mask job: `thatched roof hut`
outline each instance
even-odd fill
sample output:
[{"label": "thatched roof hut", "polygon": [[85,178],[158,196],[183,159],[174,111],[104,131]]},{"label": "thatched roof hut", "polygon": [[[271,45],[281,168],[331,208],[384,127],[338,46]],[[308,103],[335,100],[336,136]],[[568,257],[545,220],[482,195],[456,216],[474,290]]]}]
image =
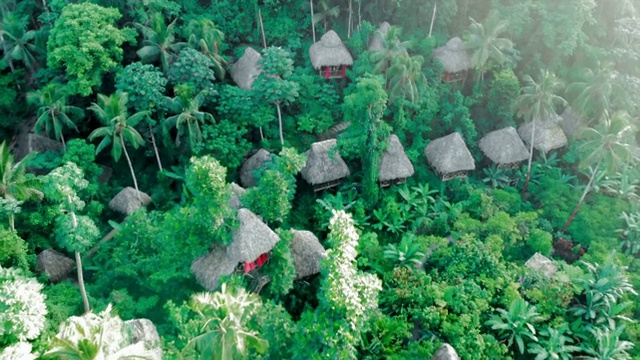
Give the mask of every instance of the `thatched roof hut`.
[{"label": "thatched roof hut", "polygon": [[475,162],[462,137],[459,133],[455,132],[448,135],[431,141],[425,149],[425,154],[428,162],[443,178],[443,180],[449,180],[458,177],[462,177],[466,176],[466,172],[475,169]]},{"label": "thatched roof hut", "polygon": [[385,50],[384,41],[384,37],[386,37],[388,33],[390,28],[390,24],[386,21],[379,25],[377,32],[371,34],[367,50],[372,51],[381,51]]},{"label": "thatched roof hut", "polygon": [[525,264],[525,266],[531,269],[542,272],[548,278],[552,277],[558,270],[558,265],[556,264],[550,259],[544,256],[537,251]]},{"label": "thatched roof hut", "polygon": [[323,67],[335,67],[343,65],[349,66],[353,64],[353,58],[335,31],[331,30],[322,36],[320,40],[312,45],[309,49],[309,56],[313,66],[316,70],[320,70]]},{"label": "thatched roof hut", "polygon": [[446,343],[445,342],[438,350],[431,359],[432,360],[460,360],[460,359],[455,349],[450,345]]},{"label": "thatched roof hut", "polygon": [[75,265],[75,261],[60,253],[52,249],[46,249],[37,255],[37,269],[42,273],[46,274],[50,281],[55,283],[66,279],[71,273]]},{"label": "thatched roof hut", "polygon": [[145,192],[137,191],[137,195],[135,189],[131,187],[126,187],[117,194],[108,204],[108,205],[112,210],[128,215],[132,213],[139,208],[143,206],[147,206],[150,202],[150,197]]},{"label": "thatched roof hut", "polygon": [[160,338],[155,326],[149,319],[132,319],[124,322],[124,328],[129,337],[130,341],[128,345],[132,345],[140,342],[144,343],[144,347],[149,350],[145,358],[149,360],[162,360],[163,355]]},{"label": "thatched roof hut", "polygon": [[301,175],[309,184],[313,185],[315,191],[322,190],[340,184],[343,178],[349,176],[350,172],[346,164],[337,151],[337,141],[333,139],[313,143],[310,149],[305,153],[307,160],[305,167],[301,171]]},{"label": "thatched roof hut", "polygon": [[253,172],[256,170],[265,167],[265,163],[272,160],[269,152],[263,149],[261,149],[246,160],[244,162],[240,170],[240,181],[242,185],[246,188],[257,186],[257,182]]},{"label": "thatched roof hut", "polygon": [[299,279],[316,274],[320,272],[320,263],[322,259],[326,257],[326,252],[316,236],[309,231],[301,231],[292,229],[293,237],[290,247],[295,268],[296,278]]},{"label": "thatched roof hut", "polygon": [[500,167],[511,167],[529,158],[529,153],[527,149],[518,134],[515,128],[509,126],[502,129],[490,132],[480,139],[479,146],[483,153],[494,163]]},{"label": "thatched roof hut", "polygon": [[238,212],[239,228],[233,231],[233,241],[227,248],[227,256],[239,262],[253,262],[262,254],[271,251],[275,245],[280,239],[277,234],[266,225],[256,214],[245,208],[240,208]]},{"label": "thatched roof hut", "polygon": [[230,185],[232,190],[232,193],[229,202],[230,207],[236,210],[242,207],[243,205],[241,201],[241,197],[246,193],[246,190],[238,185],[234,182],[233,181]]},{"label": "thatched roof hut", "polygon": [[387,149],[383,152],[380,164],[379,175],[379,182],[384,186],[388,186],[392,184],[398,184],[404,182],[406,179],[414,174],[414,168],[411,162],[405,153],[404,148],[395,134],[393,134],[389,137]]},{"label": "thatched roof hut", "polygon": [[445,76],[444,81],[455,81],[460,80],[466,77],[466,72],[473,68],[470,59],[463,46],[462,40],[458,37],[454,37],[448,41],[445,45],[437,48],[433,51],[432,56],[441,62],[445,71]]},{"label": "thatched roof hut", "polygon": [[230,74],[235,83],[241,88],[247,90],[251,89],[253,83],[261,71],[259,62],[261,58],[261,54],[257,51],[250,47],[247,47],[244,52],[243,56],[232,66]]},{"label": "thatched roof hut", "polygon": [[198,257],[192,264],[190,268],[196,279],[204,288],[210,291],[215,291],[218,287],[220,278],[225,275],[229,275],[233,273],[238,263],[237,259],[233,259],[227,255],[227,248],[217,245],[208,254]]},{"label": "thatched roof hut", "polygon": [[[534,148],[544,153],[563,147],[567,144],[567,138],[564,132],[557,124],[559,121],[559,117],[553,121],[551,120],[543,121],[536,120],[536,128],[534,142]],[[519,135],[526,145],[530,147],[531,133],[532,135],[533,122],[528,122],[521,125],[517,130]]]},{"label": "thatched roof hut", "polygon": [[579,134],[585,127],[583,120],[571,107],[567,107],[561,115],[561,120],[559,120],[558,124],[565,134],[570,137]]}]

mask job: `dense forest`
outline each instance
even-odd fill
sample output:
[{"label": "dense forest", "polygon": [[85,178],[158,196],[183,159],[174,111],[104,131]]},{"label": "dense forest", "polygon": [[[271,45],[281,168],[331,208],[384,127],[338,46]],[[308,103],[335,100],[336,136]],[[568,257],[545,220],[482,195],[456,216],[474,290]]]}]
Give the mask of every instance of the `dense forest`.
[{"label": "dense forest", "polygon": [[637,134],[640,111],[640,1],[632,0],[0,0],[0,24],[0,178],[0,359],[452,359],[640,359],[640,304],[635,290],[640,288],[640,138]]}]

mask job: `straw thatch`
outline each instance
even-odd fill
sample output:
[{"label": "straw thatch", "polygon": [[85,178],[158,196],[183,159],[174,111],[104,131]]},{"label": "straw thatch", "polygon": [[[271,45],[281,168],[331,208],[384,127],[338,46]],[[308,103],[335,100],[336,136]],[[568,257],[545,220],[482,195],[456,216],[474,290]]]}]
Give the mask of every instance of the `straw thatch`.
[{"label": "straw thatch", "polygon": [[290,247],[295,268],[296,278],[299,279],[316,274],[320,272],[320,263],[322,259],[326,257],[326,252],[316,236],[309,231],[301,231],[292,229],[293,237]]},{"label": "straw thatch", "polygon": [[66,279],[71,273],[75,265],[75,261],[60,253],[52,249],[46,249],[37,255],[37,267],[40,272],[46,274],[50,281],[55,283]]},{"label": "straw thatch", "polygon": [[475,162],[462,137],[459,133],[455,132],[448,135],[431,141],[425,149],[425,154],[428,162],[437,172],[443,176],[443,180],[448,180],[457,177],[465,176],[466,171],[475,170]]},{"label": "straw thatch", "polygon": [[381,51],[385,50],[384,41],[384,37],[386,37],[388,33],[390,28],[390,24],[386,21],[379,25],[378,31],[371,34],[368,46],[368,51]]},{"label": "straw thatch", "polygon": [[231,196],[229,200],[229,204],[232,209],[236,210],[242,207],[243,205],[240,199],[246,192],[246,190],[238,185],[234,182],[233,181],[230,185],[232,190],[232,192]]},{"label": "straw thatch", "polygon": [[242,185],[246,188],[257,186],[257,181],[254,175],[254,171],[261,168],[265,167],[265,163],[272,160],[269,152],[263,149],[261,149],[246,160],[243,164],[240,170],[240,181]]},{"label": "straw thatch", "polygon": [[386,183],[398,180],[403,181],[414,174],[414,167],[407,156],[401,143],[396,135],[393,134],[389,137],[387,149],[383,153],[380,164],[379,175],[379,181],[382,183]]},{"label": "straw thatch", "polygon": [[434,355],[431,360],[460,360],[460,359],[457,353],[454,348],[450,345],[446,343],[445,342],[438,350]]},{"label": "straw thatch", "polygon": [[146,193],[139,191],[139,198],[136,194],[136,190],[131,187],[126,187],[115,196],[108,204],[111,209],[118,212],[128,215],[132,213],[140,207],[145,206],[149,204],[151,199]]},{"label": "straw thatch", "polygon": [[231,68],[230,74],[235,83],[241,88],[247,90],[251,89],[253,83],[261,71],[259,62],[261,58],[261,54],[252,48],[248,47],[244,50],[244,54]]},{"label": "straw thatch", "polygon": [[512,166],[529,158],[529,153],[527,149],[518,134],[514,127],[509,127],[487,133],[479,142],[479,146],[482,151],[491,161],[499,166],[508,167]]},{"label": "straw thatch", "polygon": [[[536,119],[536,129],[534,141],[534,148],[545,153],[555,149],[557,149],[567,145],[567,138],[564,132],[557,124],[559,117],[557,117],[554,121],[548,120],[543,122]],[[530,146],[531,134],[532,134],[533,122],[528,122],[521,125],[518,129],[518,134],[528,147]]]},{"label": "straw thatch", "polygon": [[548,278],[552,277],[558,270],[558,265],[556,264],[550,259],[544,256],[537,251],[525,264],[525,266],[531,269],[542,272]]},{"label": "straw thatch", "polygon": [[558,124],[565,134],[570,137],[579,134],[581,130],[585,128],[583,120],[571,107],[567,107],[561,115],[561,119]]},{"label": "straw thatch", "polygon": [[456,73],[468,70],[472,68],[472,65],[468,55],[462,45],[462,40],[458,37],[454,37],[447,42],[446,45],[437,48],[432,52],[433,57],[439,60],[442,64],[445,71],[449,73]]},{"label": "straw thatch", "polygon": [[227,248],[227,255],[230,259],[237,260],[236,262],[250,262],[254,261],[262,254],[271,251],[275,245],[280,239],[277,234],[268,227],[256,214],[245,208],[240,208],[238,212],[239,228],[233,231],[233,242]]},{"label": "straw thatch", "polygon": [[337,124],[332,126],[326,131],[318,135],[318,140],[321,141],[329,139],[334,139],[336,138],[344,132],[351,124],[350,120],[349,122],[341,122]]},{"label": "straw thatch", "polygon": [[319,190],[323,184],[333,183],[350,175],[350,172],[346,164],[337,151],[337,141],[333,139],[313,143],[310,149],[305,153],[307,160],[305,167],[301,170],[301,174],[304,179]]},{"label": "straw thatch", "polygon": [[312,45],[309,49],[309,56],[313,66],[317,70],[323,67],[332,66],[349,65],[353,65],[353,58],[335,31],[331,30],[322,36],[320,40]]},{"label": "straw thatch", "polygon": [[204,288],[210,291],[215,291],[218,287],[220,277],[232,274],[236,267],[238,261],[228,256],[227,249],[217,244],[209,253],[198,258],[193,262],[190,268],[196,279]]},{"label": "straw thatch", "polygon": [[132,345],[140,342],[144,343],[144,347],[149,350],[144,359],[153,360],[162,360],[163,354],[159,335],[155,326],[149,319],[134,319],[132,320],[128,320],[124,322],[124,329],[129,335],[130,341],[128,345]]}]

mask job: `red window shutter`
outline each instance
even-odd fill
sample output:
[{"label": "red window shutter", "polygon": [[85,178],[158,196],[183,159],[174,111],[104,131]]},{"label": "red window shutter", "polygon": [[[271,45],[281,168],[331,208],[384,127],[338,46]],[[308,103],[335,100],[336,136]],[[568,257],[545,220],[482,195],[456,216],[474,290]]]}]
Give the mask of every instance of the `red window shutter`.
[{"label": "red window shutter", "polygon": [[328,79],[330,78],[330,67],[325,67],[325,78]]},{"label": "red window shutter", "polygon": [[266,262],[268,258],[266,253],[262,253],[258,258],[256,262],[258,266],[262,266]]},{"label": "red window shutter", "polygon": [[346,76],[346,65],[342,65],[342,78],[345,78]]},{"label": "red window shutter", "polygon": [[252,269],[252,267],[253,263],[249,262],[244,262],[244,272],[245,274],[249,273]]}]

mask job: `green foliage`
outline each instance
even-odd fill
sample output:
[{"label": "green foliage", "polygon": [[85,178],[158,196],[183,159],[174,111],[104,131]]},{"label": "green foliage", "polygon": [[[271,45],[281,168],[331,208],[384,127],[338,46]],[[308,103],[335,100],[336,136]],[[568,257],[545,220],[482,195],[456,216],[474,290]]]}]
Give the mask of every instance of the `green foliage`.
[{"label": "green foliage", "polygon": [[99,176],[105,171],[95,162],[96,155],[95,146],[86,142],[84,139],[72,139],[67,144],[67,150],[63,155],[61,161],[62,164],[72,162],[83,172],[84,176],[88,183],[86,188],[79,190],[83,198],[90,198],[98,194],[105,187],[98,183]]},{"label": "green foliage", "polygon": [[82,253],[89,249],[95,242],[97,240],[100,233],[94,222],[91,218],[82,215],[76,216],[73,214],[69,214],[65,215],[61,215],[56,221],[55,236],[59,245],[68,251]]},{"label": "green foliage", "polygon": [[269,288],[269,293],[276,298],[282,297],[287,294],[293,287],[293,283],[296,277],[294,265],[294,260],[291,253],[291,243],[293,239],[293,233],[290,231],[285,231],[281,229],[276,230],[280,239],[272,251],[270,257],[269,262],[261,268],[270,277]]},{"label": "green foliage", "polygon": [[0,266],[6,268],[12,267],[18,269],[27,270],[29,266],[27,259],[27,251],[26,242],[22,239],[13,231],[9,230],[2,226],[0,229]]},{"label": "green foliage", "polygon": [[510,305],[508,311],[503,309],[497,309],[500,314],[499,316],[493,315],[491,320],[487,321],[485,325],[490,325],[492,330],[498,330],[502,337],[508,340],[507,345],[512,346],[516,342],[518,350],[521,354],[525,354],[525,340],[537,342],[536,331],[534,324],[542,319],[536,311],[536,307],[529,304],[524,300],[520,298],[513,301]]},{"label": "green foliage", "polygon": [[71,93],[86,96],[90,95],[94,89],[102,84],[104,74],[117,68],[123,56],[121,45],[125,42],[134,40],[134,31],[128,28],[118,29],[115,25],[116,21],[120,19],[121,15],[118,10],[111,8],[105,8],[95,4],[88,3],[70,4],[65,6],[60,17],[56,20],[47,43],[47,64],[52,68],[65,70],[68,82],[68,88]]},{"label": "green foliage", "polygon": [[527,245],[535,252],[538,252],[545,256],[549,256],[551,254],[553,243],[552,235],[549,233],[540,229],[534,228],[530,232],[526,241]]},{"label": "green foliage", "polygon": [[[261,356],[266,360],[271,360],[287,359],[291,358],[295,345],[293,342],[293,333],[296,324],[292,321],[291,316],[281,305],[278,305],[271,301],[267,301],[262,304],[259,311],[254,314],[249,325],[250,328],[256,330],[269,345],[269,351]],[[250,349],[251,356],[258,356],[256,349]]]},{"label": "green foliage", "polygon": [[194,49],[188,47],[180,51],[177,58],[169,68],[168,79],[174,86],[184,84],[190,85],[195,93],[206,91],[210,93],[214,92],[215,73],[213,69],[214,65],[210,58]]},{"label": "green foliage", "polygon": [[135,62],[128,65],[118,72],[116,76],[116,88],[118,92],[128,94],[130,105],[137,111],[158,110],[162,109],[165,101],[165,88],[167,80],[160,71],[152,65],[145,65],[139,62]]},{"label": "green foliage", "polygon": [[394,244],[385,245],[384,257],[394,262],[394,266],[419,267],[422,263],[425,254],[420,251],[420,245],[413,242],[413,237],[409,235],[403,237],[401,241],[397,246]]},{"label": "green foliage", "polygon": [[196,152],[200,154],[206,153],[211,154],[220,161],[221,165],[231,169],[239,168],[242,163],[245,153],[251,149],[251,145],[244,136],[248,131],[247,129],[236,122],[224,119],[212,124],[207,123],[202,126],[202,142],[198,143]]},{"label": "green foliage", "polygon": [[[487,93],[486,104],[487,109],[491,117],[491,126],[487,125],[487,130],[492,129],[498,129],[508,125],[513,124],[515,109],[515,100],[520,93],[520,85],[518,79],[511,69],[505,69],[494,74]],[[480,132],[485,132],[483,127]]]}]

